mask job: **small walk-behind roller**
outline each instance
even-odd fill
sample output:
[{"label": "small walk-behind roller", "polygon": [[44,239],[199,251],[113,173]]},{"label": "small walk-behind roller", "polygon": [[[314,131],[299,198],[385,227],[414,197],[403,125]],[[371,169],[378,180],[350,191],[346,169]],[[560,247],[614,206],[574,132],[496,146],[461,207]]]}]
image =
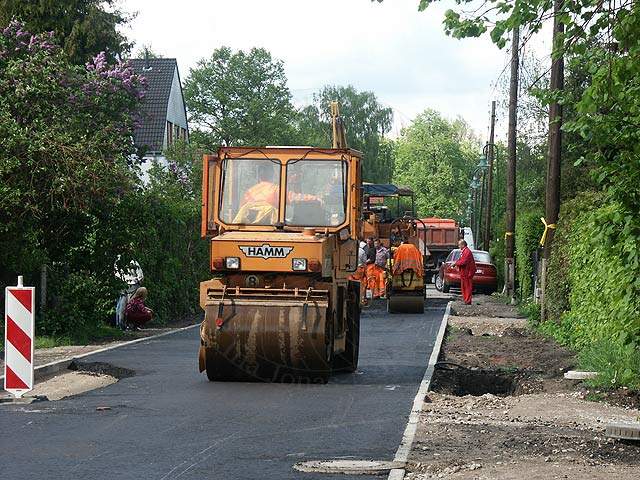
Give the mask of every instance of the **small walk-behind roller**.
[{"label": "small walk-behind roller", "polygon": [[[387,284],[387,296],[388,300],[387,307],[389,313],[424,313],[425,292],[424,273],[425,242],[419,240],[417,224],[419,222],[426,228],[421,220],[406,216],[392,221],[392,232],[402,239],[401,244],[395,249],[391,272],[391,277]],[[420,246],[424,248],[420,252]]]},{"label": "small walk-behind roller", "polygon": [[412,271],[405,271],[400,274],[392,276],[387,289],[387,311],[390,313],[424,313],[425,290],[423,278],[417,275]]}]

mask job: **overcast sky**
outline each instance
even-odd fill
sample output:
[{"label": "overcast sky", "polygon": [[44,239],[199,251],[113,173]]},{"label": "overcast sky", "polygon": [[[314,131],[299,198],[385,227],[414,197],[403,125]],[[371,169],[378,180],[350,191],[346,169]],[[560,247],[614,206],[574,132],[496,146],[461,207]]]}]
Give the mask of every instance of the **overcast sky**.
[{"label": "overcast sky", "polygon": [[508,60],[508,51],[496,48],[488,38],[458,40],[445,36],[442,25],[443,12],[454,3],[450,0],[432,6],[425,12],[417,12],[418,0],[386,0],[383,4],[363,0],[121,0],[122,9],[138,14],[126,33],[136,44],[136,50],[145,44],[163,56],[177,58],[183,81],[198,60],[211,54],[214,49],[224,45],[237,49],[264,47],[285,64],[289,87],[297,105],[308,103],[313,92],[328,84],[354,86],[358,89],[374,91],[381,103],[394,108],[394,135],[424,108],[434,108],[450,118],[462,117],[486,140],[490,106],[496,80]]}]

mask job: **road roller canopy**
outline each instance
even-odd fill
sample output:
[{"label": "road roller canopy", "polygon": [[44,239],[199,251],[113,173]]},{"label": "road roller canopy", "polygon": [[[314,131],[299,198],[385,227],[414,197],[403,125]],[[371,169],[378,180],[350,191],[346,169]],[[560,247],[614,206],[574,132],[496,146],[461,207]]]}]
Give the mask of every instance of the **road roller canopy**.
[{"label": "road roller canopy", "polygon": [[244,148],[222,147],[216,157],[205,156],[206,188],[205,204],[208,231],[219,226],[226,230],[300,230],[312,228],[334,231],[350,226],[353,219],[357,218],[359,210],[359,192],[356,187],[360,174],[360,152],[348,149],[317,149],[309,147],[278,147]]},{"label": "road roller canopy", "polygon": [[364,208],[365,212],[371,212],[376,214],[379,222],[388,223],[397,218],[407,215],[415,216],[415,196],[413,191],[406,187],[401,187],[391,184],[381,184],[363,183],[363,190]]}]

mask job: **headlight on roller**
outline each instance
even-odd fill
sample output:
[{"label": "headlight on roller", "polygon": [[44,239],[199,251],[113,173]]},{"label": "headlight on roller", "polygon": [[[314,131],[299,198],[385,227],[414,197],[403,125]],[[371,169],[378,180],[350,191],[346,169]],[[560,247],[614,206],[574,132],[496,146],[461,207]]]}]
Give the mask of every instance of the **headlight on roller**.
[{"label": "headlight on roller", "polygon": [[292,261],[292,267],[293,271],[306,271],[307,269],[307,260],[303,258],[294,258]]},{"label": "headlight on roller", "polygon": [[240,267],[240,259],[237,257],[226,257],[225,260],[225,265],[227,269],[239,269]]}]

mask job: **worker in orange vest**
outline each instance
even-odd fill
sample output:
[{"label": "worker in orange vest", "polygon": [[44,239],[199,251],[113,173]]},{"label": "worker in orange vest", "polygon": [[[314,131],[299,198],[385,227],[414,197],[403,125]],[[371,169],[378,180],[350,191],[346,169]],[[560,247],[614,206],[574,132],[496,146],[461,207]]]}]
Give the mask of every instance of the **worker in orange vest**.
[{"label": "worker in orange vest", "polygon": [[[247,190],[243,198],[243,205],[254,203],[266,203],[278,209],[279,203],[279,189],[280,185],[274,182],[275,171],[272,165],[261,165],[258,170],[258,176],[259,182]],[[287,195],[287,201],[322,201],[319,197],[315,195],[298,193],[288,188]]]},{"label": "worker in orange vest", "polygon": [[373,238],[367,238],[367,245],[365,249],[366,255],[366,286],[367,290],[370,290],[373,298],[379,298],[384,293],[384,289],[380,290],[381,281],[381,277],[384,278],[384,270],[376,264],[376,253],[377,253]]},{"label": "worker in orange vest", "polygon": [[460,258],[456,261],[455,266],[460,270],[460,282],[464,304],[472,304],[472,296],[473,286],[472,279],[476,270],[476,264],[471,250],[469,249],[465,240],[460,240],[458,244],[461,251]]},{"label": "worker in orange vest", "polygon": [[272,164],[261,165],[258,170],[258,183],[246,191],[243,198],[243,205],[251,203],[266,203],[276,208],[278,207],[279,199],[279,184],[274,183],[274,176],[275,170]]},{"label": "worker in orange vest", "polygon": [[408,242],[408,238],[403,238],[401,243],[394,252],[393,270],[392,271],[393,275],[399,275],[408,270],[413,270],[416,276],[422,277],[424,272],[423,261],[422,255],[418,249],[414,244]]},{"label": "worker in orange vest", "polygon": [[360,284],[360,301],[363,305],[368,303],[366,296],[367,282],[366,267],[367,255],[367,251],[368,247],[366,241],[360,241],[359,245],[358,254],[358,266],[355,272],[347,277],[352,281],[358,281]]}]

